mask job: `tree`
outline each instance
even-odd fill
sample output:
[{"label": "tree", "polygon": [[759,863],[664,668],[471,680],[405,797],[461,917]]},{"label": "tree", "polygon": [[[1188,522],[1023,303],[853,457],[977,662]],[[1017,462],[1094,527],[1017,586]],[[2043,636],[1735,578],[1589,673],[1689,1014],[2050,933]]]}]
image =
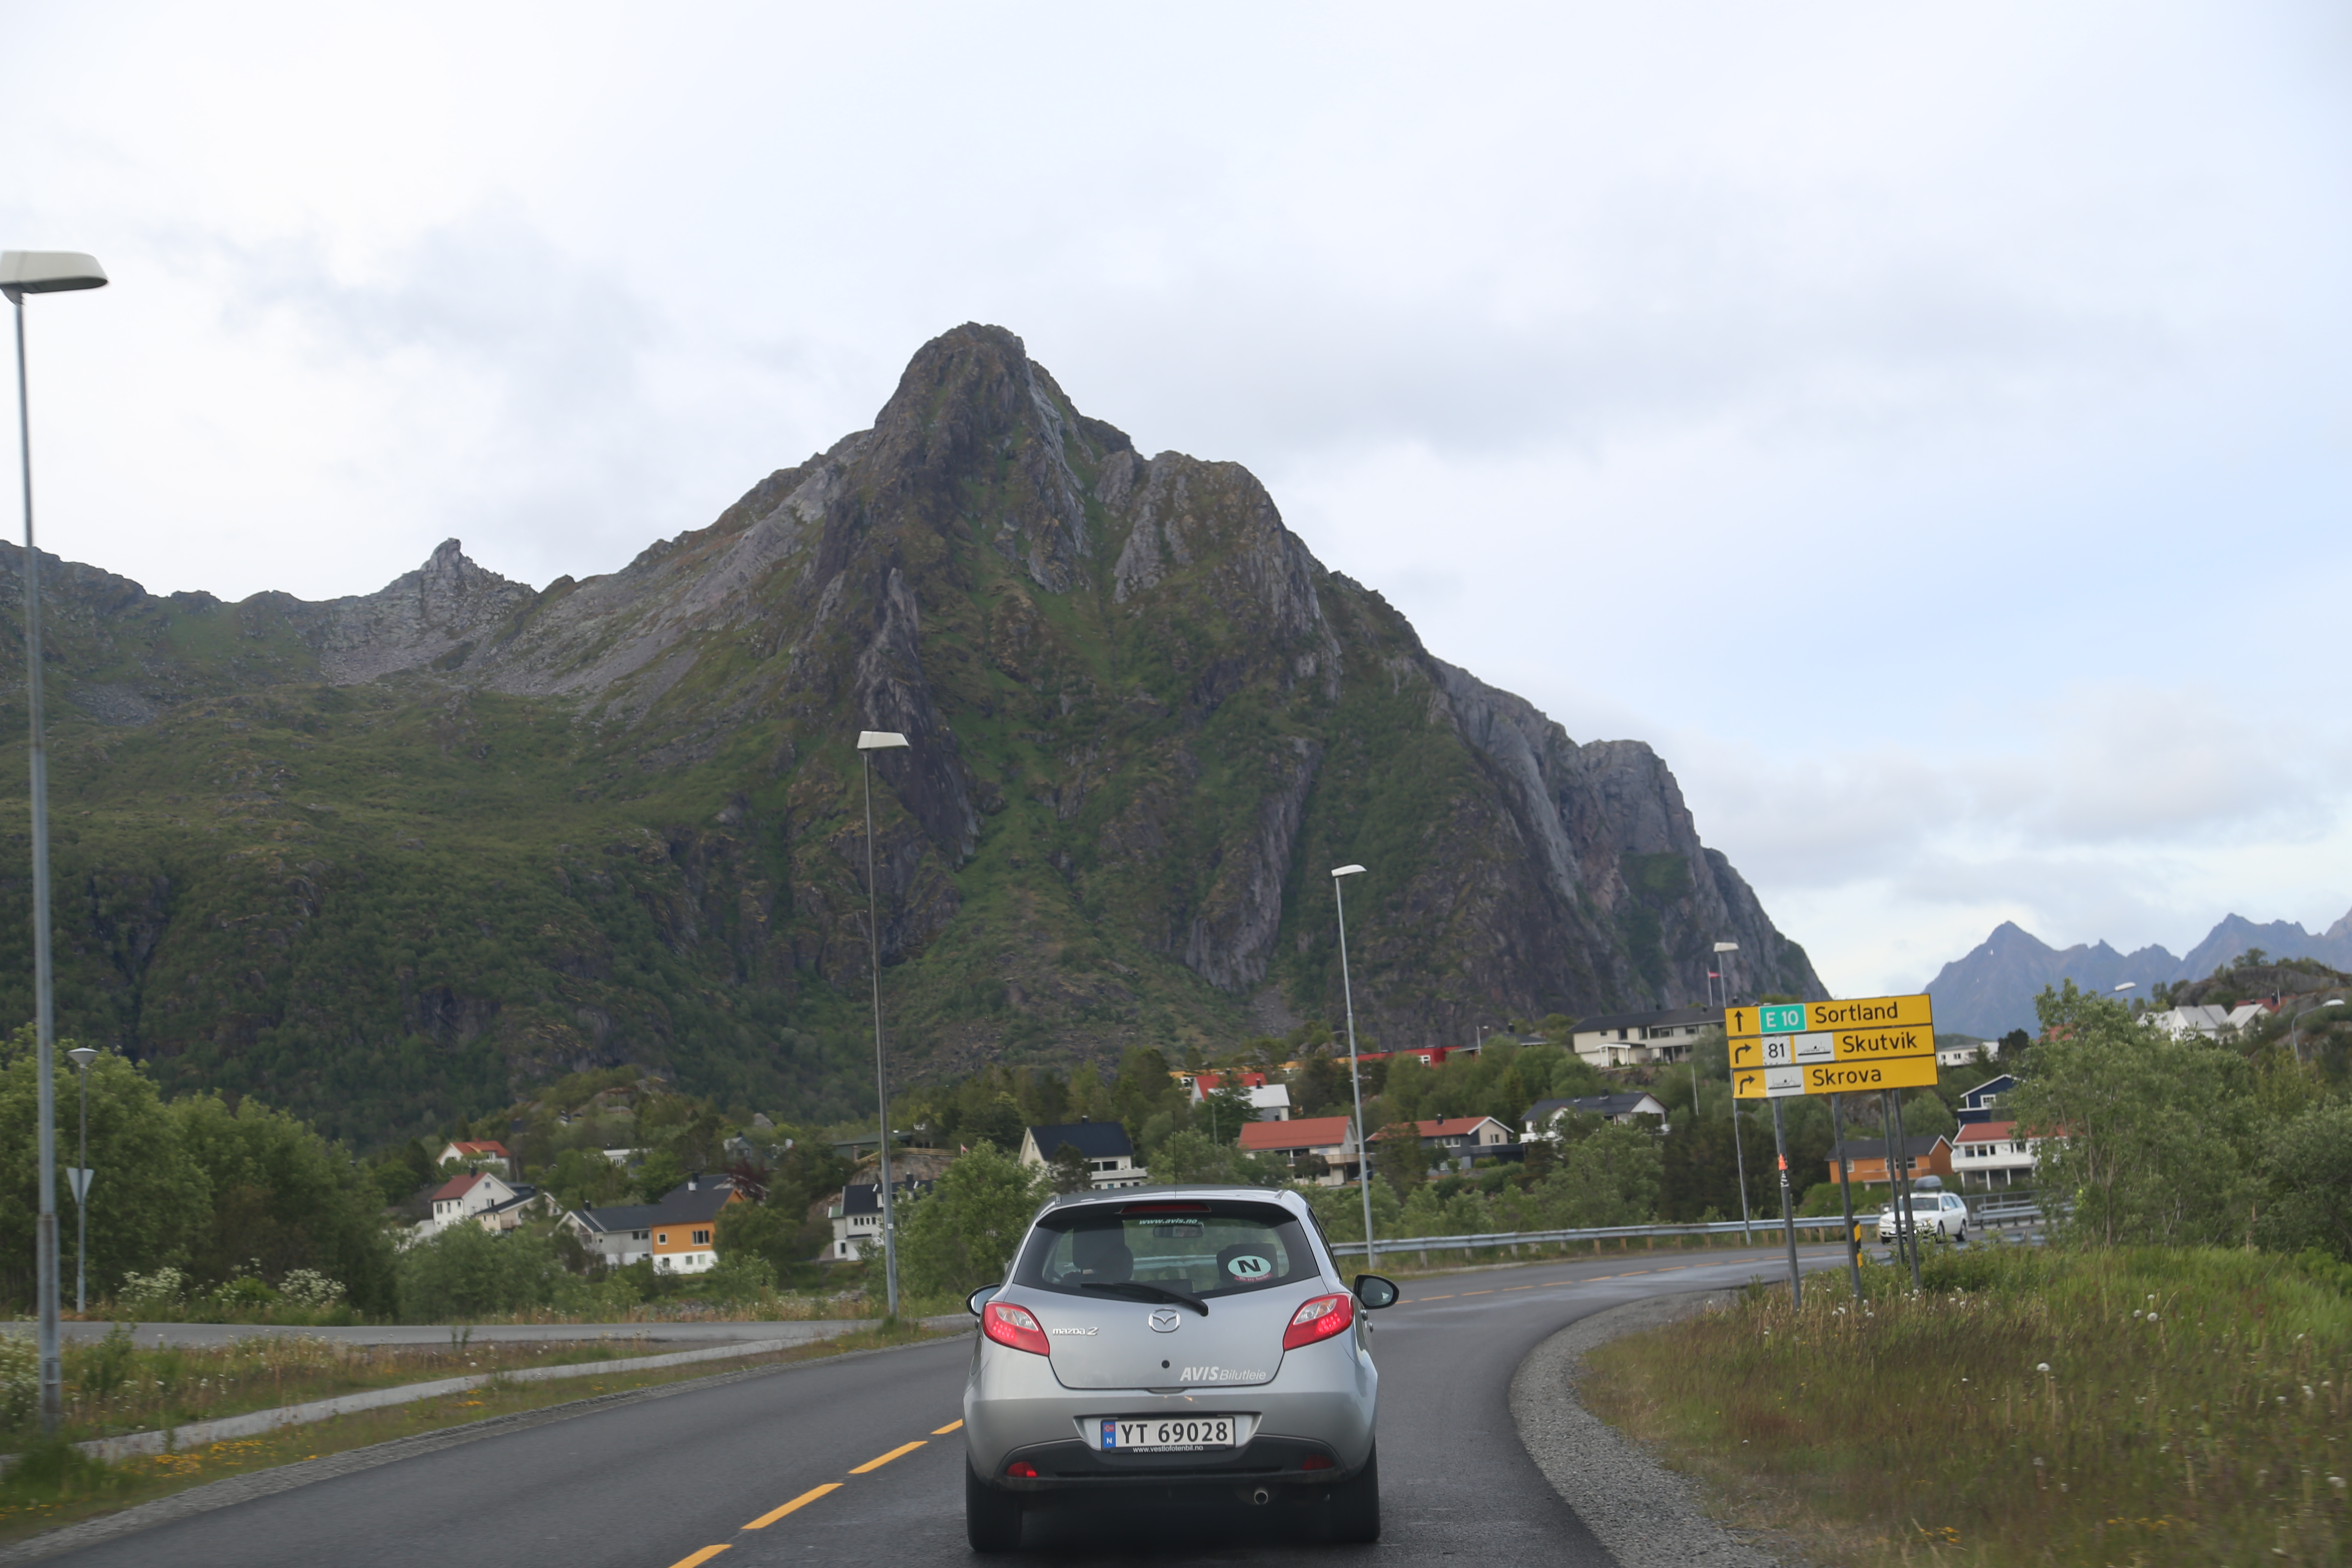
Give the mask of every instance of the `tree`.
[{"label": "tree", "polygon": [[1126,1052],[1109,1095],[1113,1112],[1139,1150],[1147,1144],[1144,1133],[1148,1123],[1158,1114],[1178,1112],[1183,1104],[1182,1094],[1170,1076],[1166,1058],[1156,1049],[1139,1047]]},{"label": "tree", "polygon": [[1906,1137],[1923,1137],[1939,1135],[1948,1138],[1958,1137],[1958,1124],[1956,1114],[1940,1097],[1930,1090],[1907,1096],[1902,1102],[1902,1118]]},{"label": "tree", "polygon": [[247,1098],[233,1110],[216,1095],[199,1095],[178,1100],[168,1108],[190,1158],[204,1171],[211,1199],[208,1220],[195,1227],[189,1265],[199,1279],[226,1280],[240,1269],[254,1268],[272,1281],[299,1268],[311,1269],[342,1283],[353,1306],[381,1313],[394,1307],[393,1248],[378,1220],[378,1192],[339,1145],[330,1144],[301,1120]]},{"label": "tree", "polygon": [[656,1204],[684,1182],[687,1173],[677,1155],[667,1148],[656,1148],[645,1152],[634,1180],[640,1201],[646,1204]]},{"label": "tree", "polygon": [[2279,1129],[2271,1139],[2264,1167],[2271,1198],[2256,1226],[2256,1237],[2264,1247],[2285,1251],[2318,1250],[2352,1263],[2352,1102],[2311,1106]]},{"label": "tree", "polygon": [[1270,1156],[1244,1153],[1236,1148],[1211,1140],[1203,1131],[1193,1129],[1173,1132],[1152,1156],[1149,1169],[1154,1184],[1198,1183],[1270,1186],[1284,1185],[1291,1174],[1286,1163]]},{"label": "tree", "polygon": [[1049,1163],[1050,1181],[1054,1191],[1059,1194],[1071,1194],[1087,1190],[1091,1184],[1091,1164],[1087,1155],[1073,1143],[1065,1141],[1057,1146]]},{"label": "tree", "polygon": [[1343,1074],[1330,1056],[1319,1052],[1306,1059],[1293,1085],[1293,1092],[1298,1102],[1298,1113],[1303,1116],[1319,1115],[1344,1109],[1349,1101],[1349,1088]]},{"label": "tree", "polygon": [[462,1222],[407,1248],[397,1259],[399,1307],[404,1321],[414,1323],[461,1323],[542,1305],[550,1300],[561,1269],[548,1237],[530,1226],[494,1235],[473,1222]]},{"label": "tree", "polygon": [[1044,1195],[1044,1177],[985,1142],[950,1163],[929,1192],[913,1198],[900,1207],[899,1262],[908,1289],[917,1296],[961,1295],[1005,1279],[1013,1254]]},{"label": "tree", "polygon": [[761,1260],[776,1276],[786,1276],[793,1265],[807,1260],[817,1248],[811,1243],[802,1214],[770,1202],[739,1201],[724,1205],[719,1212],[715,1237],[716,1249],[722,1261],[751,1257]]},{"label": "tree", "polygon": [[1568,1227],[1638,1225],[1654,1220],[1663,1174],[1658,1136],[1643,1128],[1608,1122],[1564,1148],[1560,1170],[1545,1184],[1559,1184],[1566,1212],[1559,1223]]},{"label": "tree", "polygon": [[1237,1143],[1243,1125],[1255,1119],[1255,1113],[1248,1089],[1243,1087],[1235,1075],[1228,1074],[1217,1087],[1204,1092],[1201,1105],[1193,1110],[1192,1121],[1196,1127],[1208,1132],[1215,1142],[1230,1145]]},{"label": "tree", "polygon": [[[179,1130],[145,1070],[109,1050],[89,1067],[89,1164],[97,1173],[89,1194],[88,1285],[93,1296],[110,1295],[125,1271],[148,1272],[189,1262],[190,1238],[204,1229],[213,1196],[205,1172],[188,1154]],[[19,1307],[32,1306],[35,1218],[37,1213],[37,1068],[29,1025],[6,1046],[7,1061],[0,1070],[0,1289]],[[64,1065],[54,1077],[59,1165],[69,1164],[78,1152],[79,1103],[75,1071]],[[77,1229],[73,1201],[60,1172],[58,1210],[64,1289],[71,1293]],[[57,1041],[58,1062],[74,1041]]]},{"label": "tree", "polygon": [[2073,1200],[2073,1211],[2056,1226],[2058,1235],[2075,1245],[2221,1245],[2244,1241],[2260,1196],[2260,1154],[2250,1065],[2239,1053],[2192,1036],[2176,1040],[2133,1018],[2120,1003],[2079,990],[2068,980],[2061,992],[2045,989],[2036,1002],[2044,1032],[2012,1103],[2021,1131],[2042,1140],[2035,1178],[2045,1193]]}]

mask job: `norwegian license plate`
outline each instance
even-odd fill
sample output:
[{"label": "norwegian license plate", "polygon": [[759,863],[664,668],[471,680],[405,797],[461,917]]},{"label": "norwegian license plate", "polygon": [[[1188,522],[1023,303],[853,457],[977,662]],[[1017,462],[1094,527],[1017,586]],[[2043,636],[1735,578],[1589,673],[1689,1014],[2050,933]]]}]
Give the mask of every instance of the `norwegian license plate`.
[{"label": "norwegian license plate", "polygon": [[1223,1448],[1234,1447],[1234,1423],[1231,1416],[1126,1419],[1102,1418],[1100,1447],[1105,1451],[1165,1452]]}]

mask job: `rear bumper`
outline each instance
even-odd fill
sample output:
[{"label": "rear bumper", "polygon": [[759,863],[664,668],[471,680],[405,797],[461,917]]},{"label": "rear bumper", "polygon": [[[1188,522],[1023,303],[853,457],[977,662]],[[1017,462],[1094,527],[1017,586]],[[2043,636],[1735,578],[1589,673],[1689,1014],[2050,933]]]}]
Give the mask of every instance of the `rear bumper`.
[{"label": "rear bumper", "polygon": [[[1060,1384],[1047,1359],[1008,1349],[978,1337],[963,1404],[967,1453],[975,1475],[1009,1489],[1040,1490],[1114,1484],[1182,1485],[1294,1477],[1328,1484],[1360,1469],[1371,1452],[1377,1405],[1377,1373],[1369,1354],[1350,1338],[1287,1352],[1269,1384],[1160,1394],[1143,1389],[1072,1389]],[[1248,1444],[1226,1452],[1171,1454],[1103,1453],[1089,1445],[1082,1422],[1105,1417],[1194,1416],[1253,1413],[1260,1418]],[[1005,1468],[1024,1459],[1041,1471],[1038,1480],[1020,1486],[1004,1475]],[[1330,1470],[1299,1471],[1297,1467],[1312,1454],[1332,1461]]]},{"label": "rear bumper", "polygon": [[[1241,1447],[1218,1454],[1105,1454],[1076,1439],[1028,1446],[1006,1454],[989,1484],[1020,1494],[1121,1489],[1129,1490],[1218,1489],[1267,1485],[1291,1488],[1327,1488],[1351,1479],[1362,1466],[1343,1467],[1329,1445],[1311,1440],[1261,1435]],[[1034,1479],[1003,1475],[1006,1465],[1024,1462],[1039,1471]],[[1309,1458],[1321,1459],[1328,1468],[1305,1469]]]}]

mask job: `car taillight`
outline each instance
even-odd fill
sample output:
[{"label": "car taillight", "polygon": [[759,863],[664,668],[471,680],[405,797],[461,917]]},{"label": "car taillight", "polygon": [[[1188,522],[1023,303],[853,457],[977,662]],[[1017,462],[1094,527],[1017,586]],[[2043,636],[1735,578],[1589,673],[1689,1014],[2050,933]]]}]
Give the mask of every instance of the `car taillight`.
[{"label": "car taillight", "polygon": [[1016,1460],[1007,1465],[1005,1473],[1008,1478],[1018,1479],[1038,1479],[1038,1472],[1034,1465],[1026,1461]]},{"label": "car taillight", "polygon": [[1304,1303],[1296,1312],[1284,1336],[1283,1350],[1287,1351],[1331,1338],[1348,1330],[1352,1323],[1354,1306],[1352,1296],[1341,1293],[1319,1297]]},{"label": "car taillight", "polygon": [[1016,1305],[991,1302],[984,1308],[982,1318],[982,1331],[988,1339],[1013,1349],[1043,1356],[1049,1354],[1049,1342],[1034,1317],[1027,1310]]}]

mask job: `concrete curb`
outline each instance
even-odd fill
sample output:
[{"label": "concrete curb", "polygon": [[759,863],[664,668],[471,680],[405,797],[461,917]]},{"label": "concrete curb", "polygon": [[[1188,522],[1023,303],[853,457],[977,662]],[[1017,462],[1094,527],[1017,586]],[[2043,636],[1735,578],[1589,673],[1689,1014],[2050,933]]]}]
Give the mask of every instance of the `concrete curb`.
[{"label": "concrete curb", "polygon": [[955,1342],[950,1340],[845,1352],[827,1359],[741,1369],[648,1388],[596,1395],[536,1410],[508,1415],[226,1478],[120,1511],[86,1520],[0,1549],[0,1568],[56,1556],[192,1516],[447,1448],[632,1404],[703,1390],[721,1384],[781,1374]]},{"label": "concrete curb", "polygon": [[1714,1290],[1642,1299],[1583,1319],[1549,1338],[1523,1362],[1511,1384],[1508,1404],[1524,1447],[1558,1493],[1575,1510],[1622,1568],[1793,1568],[1802,1560],[1780,1557],[1707,1518],[1700,1509],[1696,1483],[1663,1467],[1583,1407],[1574,1391],[1584,1354],[1612,1339],[1675,1321],[1728,1299],[1728,1291]]},{"label": "concrete curb", "polygon": [[[258,1435],[353,1413],[472,1391],[496,1382],[540,1382],[595,1375],[607,1376],[765,1353],[835,1338],[866,1325],[858,1321],[812,1324],[818,1331],[653,1355],[520,1369],[400,1385],[155,1430],[76,1443],[77,1450],[110,1463]],[[963,1324],[962,1314],[921,1321],[924,1327],[942,1331]],[[12,1468],[18,1456],[0,1456],[0,1475]]]}]

